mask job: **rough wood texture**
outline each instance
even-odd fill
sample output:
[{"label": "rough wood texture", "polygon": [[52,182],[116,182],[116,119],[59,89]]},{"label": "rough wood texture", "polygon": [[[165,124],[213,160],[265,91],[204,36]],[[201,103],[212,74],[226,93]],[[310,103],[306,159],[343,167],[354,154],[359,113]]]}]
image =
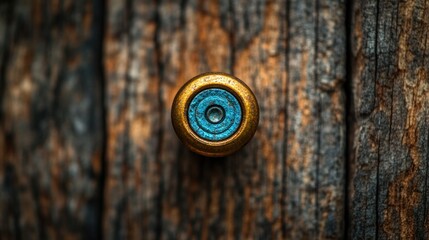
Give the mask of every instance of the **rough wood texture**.
[{"label": "rough wood texture", "polygon": [[344,157],[345,135],[344,102],[343,84],[345,76],[345,36],[344,17],[345,7],[342,1],[300,1],[290,3],[289,28],[288,77],[288,120],[286,164],[288,168],[286,182],[286,205],[289,213],[287,220],[290,230],[286,230],[291,239],[339,238],[343,235],[344,223]]},{"label": "rough wood texture", "polygon": [[[339,239],[343,238],[364,239],[429,239],[429,225],[429,73],[428,49],[429,5],[428,0],[389,0],[344,2],[331,0],[140,0],[79,1],[73,0],[2,0],[0,8],[0,239]],[[259,128],[253,140],[239,152],[226,158],[210,159],[193,154],[180,143],[174,133],[170,119],[171,104],[176,91],[191,77],[206,71],[229,72],[245,81],[254,91],[259,101],[261,115]]]},{"label": "rough wood texture", "polygon": [[92,239],[97,237],[99,226],[99,183],[102,149],[101,136],[102,132],[100,68],[97,57],[101,52],[100,45],[101,41],[96,18],[96,3],[83,1],[35,1],[22,0],[1,2],[2,19],[6,17],[6,23],[2,23],[1,31],[8,33],[0,36],[7,41],[2,40],[1,80],[2,84],[1,127],[2,139],[0,166],[0,238],[35,239]]},{"label": "rough wood texture", "polygon": [[[291,1],[287,7],[285,1],[157,1],[135,1],[119,2],[111,0],[108,4],[105,66],[106,66],[108,121],[108,170],[106,184],[104,230],[108,238],[178,239],[201,238],[339,238],[343,235],[344,201],[344,106],[342,84],[345,72],[345,48],[344,3],[329,1],[313,2]],[[178,142],[169,120],[172,101],[177,90],[187,80],[204,71],[222,71],[232,73],[250,85],[260,102],[261,112],[260,127],[253,141],[237,154],[226,158],[206,159],[191,153]]]},{"label": "rough wood texture", "polygon": [[353,43],[353,84],[355,111],[357,120],[355,132],[354,159],[352,166],[353,176],[351,198],[352,207],[350,212],[352,222],[351,237],[358,239],[429,239],[428,181],[429,147],[429,32],[429,1],[378,1],[358,1],[354,6]]}]

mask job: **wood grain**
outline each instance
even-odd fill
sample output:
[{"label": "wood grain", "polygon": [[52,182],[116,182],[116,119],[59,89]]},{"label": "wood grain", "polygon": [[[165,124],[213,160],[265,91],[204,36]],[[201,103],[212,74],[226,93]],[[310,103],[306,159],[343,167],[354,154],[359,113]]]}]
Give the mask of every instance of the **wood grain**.
[{"label": "wood grain", "polygon": [[10,18],[6,23],[6,41],[2,41],[2,83],[3,91],[1,111],[2,155],[0,162],[0,235],[13,239],[53,239],[64,238],[68,239],[97,238],[100,214],[98,189],[102,150],[101,84],[97,57],[101,40],[98,33],[95,6],[95,2],[79,1],[6,1],[12,7],[7,7]]},{"label": "wood grain", "polygon": [[[379,0],[375,1],[293,0],[140,0],[110,1],[92,0],[18,0],[0,2],[0,239],[342,239],[427,239],[429,230],[429,120],[428,49],[429,5],[427,0]],[[207,71],[219,71],[233,74],[249,85],[259,100],[261,117],[258,130],[252,141],[239,152],[224,158],[209,159],[192,153],[177,139],[171,124],[170,113],[175,92],[190,78]]]},{"label": "wood grain", "polygon": [[341,1],[292,1],[290,5],[290,15],[289,46],[288,57],[289,61],[288,99],[287,165],[287,179],[286,204],[290,212],[287,219],[290,224],[289,237],[293,239],[321,239],[338,238],[343,236],[344,220],[344,180],[345,112],[343,83],[345,78],[345,32],[344,21],[345,4]]},{"label": "wood grain", "polygon": [[[159,1],[156,5],[151,1],[119,3],[115,1],[108,2],[108,20],[106,42],[106,75],[108,84],[109,142],[104,229],[108,238],[165,238],[169,239],[210,238],[337,238],[343,236],[344,182],[344,106],[342,85],[345,72],[345,55],[344,2],[321,2],[321,11],[311,2],[292,1],[288,7],[285,1],[189,1]],[[254,139],[242,151],[226,158],[210,159],[195,155],[184,148],[175,135],[169,119],[173,97],[181,85],[193,76],[206,71],[222,71],[231,73],[245,81],[254,91],[260,101],[261,113],[260,127]]]},{"label": "wood grain", "polygon": [[352,204],[351,215],[352,224],[351,235],[357,239],[392,239],[429,239],[428,177],[429,149],[429,108],[428,55],[429,43],[428,38],[429,6],[427,1],[380,1],[359,1],[354,5],[353,45],[353,85],[355,109],[357,120],[355,134],[352,190],[351,195]]}]

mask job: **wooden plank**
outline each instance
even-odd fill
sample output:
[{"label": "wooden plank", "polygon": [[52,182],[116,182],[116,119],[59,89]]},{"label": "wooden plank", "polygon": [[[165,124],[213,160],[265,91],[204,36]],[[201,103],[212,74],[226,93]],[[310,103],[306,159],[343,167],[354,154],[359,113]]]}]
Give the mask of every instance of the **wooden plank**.
[{"label": "wooden plank", "polygon": [[354,148],[353,175],[351,198],[352,207],[351,212],[352,227],[351,234],[355,239],[390,239],[394,238],[407,239],[429,239],[429,225],[428,191],[429,136],[429,88],[428,74],[429,68],[428,55],[429,43],[428,39],[429,5],[427,1],[380,1],[357,1],[354,6],[353,45],[353,86],[355,111],[357,118]]},{"label": "wooden plank", "polygon": [[102,146],[101,81],[98,60],[100,49],[99,20],[95,10],[97,2],[79,1],[34,1],[21,0],[17,1],[6,1],[14,5],[10,23],[10,35],[5,43],[8,54],[4,59],[2,76],[4,87],[2,99],[2,156],[0,160],[0,235],[7,237],[21,239],[52,239],[65,238],[69,239],[84,238],[92,239],[98,237],[99,207],[98,186],[101,167]]},{"label": "wooden plank", "polygon": [[[344,2],[320,1],[317,6],[311,2],[292,1],[287,7],[285,1],[166,1],[155,4],[151,1],[120,3],[112,0],[108,4],[105,66],[108,85],[108,165],[104,227],[105,235],[111,238],[242,238],[265,238],[306,237],[335,238],[343,235],[344,177],[344,106],[342,85],[345,72]],[[173,97],[180,86],[193,76],[206,71],[222,71],[232,73],[250,85],[259,99],[261,110],[260,126],[254,139],[241,151],[229,157],[216,159],[205,158],[190,152],[177,140],[169,120]],[[301,126],[302,119],[309,124]]]},{"label": "wooden plank", "polygon": [[157,220],[159,205],[157,201],[159,194],[160,169],[159,148],[161,129],[161,116],[159,98],[160,85],[158,63],[158,50],[155,42],[157,32],[157,10],[154,1],[108,1],[107,8],[105,46],[105,57],[104,61],[107,86],[106,94],[108,142],[107,147],[107,168],[104,213],[104,236],[109,239],[154,239],[156,234]]},{"label": "wooden plank", "polygon": [[344,106],[344,93],[343,84],[345,77],[345,34],[344,19],[345,5],[343,1],[291,1],[289,10],[288,89],[288,115],[286,192],[287,220],[289,224],[286,232],[288,237],[294,239],[334,239],[343,237],[344,221],[344,161],[345,133]]}]

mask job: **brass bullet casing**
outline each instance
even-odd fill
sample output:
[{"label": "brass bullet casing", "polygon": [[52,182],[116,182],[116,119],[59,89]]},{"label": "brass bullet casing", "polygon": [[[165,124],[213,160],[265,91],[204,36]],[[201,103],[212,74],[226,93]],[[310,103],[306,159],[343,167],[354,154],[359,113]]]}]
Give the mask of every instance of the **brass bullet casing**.
[{"label": "brass bullet casing", "polygon": [[177,135],[182,142],[193,151],[199,154],[210,157],[220,157],[228,155],[242,148],[253,136],[257,128],[259,120],[259,107],[256,98],[250,88],[241,80],[231,75],[223,73],[206,73],[197,76],[188,81],[178,92],[175,97],[173,102],[171,116],[173,126]]}]

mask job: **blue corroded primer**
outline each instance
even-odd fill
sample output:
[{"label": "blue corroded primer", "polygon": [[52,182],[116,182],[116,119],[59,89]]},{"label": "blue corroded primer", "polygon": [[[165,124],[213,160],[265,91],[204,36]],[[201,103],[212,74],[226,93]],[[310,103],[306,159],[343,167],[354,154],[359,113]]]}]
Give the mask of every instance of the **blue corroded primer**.
[{"label": "blue corroded primer", "polygon": [[[218,141],[226,139],[236,132],[240,125],[242,117],[242,112],[240,104],[236,97],[224,89],[216,88],[210,88],[202,91],[195,96],[190,103],[188,110],[188,120],[192,130],[201,138],[212,141]],[[218,114],[222,114],[222,117],[218,119]],[[213,121],[214,118],[217,121]]]}]

